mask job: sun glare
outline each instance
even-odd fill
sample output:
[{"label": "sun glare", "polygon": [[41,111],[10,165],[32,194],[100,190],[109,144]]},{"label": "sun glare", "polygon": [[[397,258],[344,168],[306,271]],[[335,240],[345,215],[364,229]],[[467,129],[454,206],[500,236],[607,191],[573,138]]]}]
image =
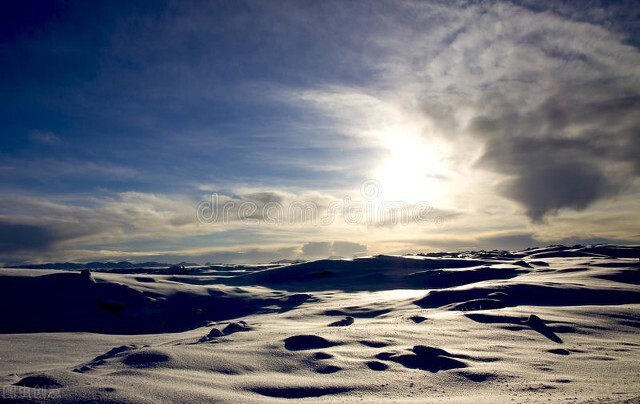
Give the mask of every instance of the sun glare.
[{"label": "sun glare", "polygon": [[416,130],[407,130],[390,133],[384,136],[384,143],[388,150],[388,156],[376,170],[375,175],[382,188],[381,198],[390,201],[401,201],[407,203],[413,203],[421,201],[428,201],[434,203],[433,199],[437,198],[441,190],[436,177],[444,171],[437,147],[428,145]]}]

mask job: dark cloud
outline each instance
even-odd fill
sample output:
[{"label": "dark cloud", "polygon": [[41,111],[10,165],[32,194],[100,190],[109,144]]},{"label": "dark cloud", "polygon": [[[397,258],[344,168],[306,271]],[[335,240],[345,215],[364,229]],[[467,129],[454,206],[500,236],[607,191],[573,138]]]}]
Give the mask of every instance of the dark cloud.
[{"label": "dark cloud", "polygon": [[235,195],[231,197],[214,192],[204,196],[203,200],[198,204],[198,217],[205,223],[223,222],[228,223],[240,222],[256,224],[263,223],[283,225],[290,224],[318,223],[321,217],[328,217],[331,213],[326,210],[334,200],[332,196],[315,193],[295,195],[291,194],[267,191]]},{"label": "dark cloud", "polygon": [[335,241],[332,246],[332,251],[333,255],[348,257],[357,254],[362,254],[367,252],[367,245],[353,242],[343,241]]},{"label": "dark cloud", "polygon": [[502,184],[502,194],[518,202],[525,207],[527,215],[535,221],[539,221],[548,213],[552,213],[562,208],[571,208],[577,210],[585,209],[593,202],[612,194],[614,189],[611,183],[597,168],[584,163],[570,163],[546,165],[542,163],[539,167],[533,166],[523,172],[515,179],[509,180]]},{"label": "dark cloud", "polygon": [[57,241],[57,237],[51,229],[41,226],[0,222],[0,254],[9,254],[19,252],[23,252],[43,250],[48,250]]},{"label": "dark cloud", "polygon": [[274,192],[257,192],[244,195],[243,199],[254,202],[260,204],[260,206],[264,206],[266,204],[274,204],[272,203],[280,204],[284,203],[284,196],[278,193]]},{"label": "dark cloud", "polygon": [[337,241],[333,242],[308,242],[302,246],[303,258],[323,258],[331,256],[337,256],[350,257],[354,255],[362,254],[367,252],[367,245],[358,243],[346,241]]},{"label": "dark cloud", "polygon": [[17,263],[26,259],[30,260],[60,252],[62,248],[67,247],[72,243],[87,244],[86,240],[117,230],[114,226],[106,221],[97,221],[89,219],[82,221],[73,219],[65,220],[52,220],[44,217],[39,224],[33,219],[22,222],[17,222],[0,221],[0,259],[6,260]]},{"label": "dark cloud", "polygon": [[331,255],[331,248],[332,244],[329,242],[311,242],[304,244],[302,248],[302,252],[304,257],[321,257],[319,256],[326,257]]},{"label": "dark cloud", "polygon": [[514,234],[496,235],[481,237],[478,240],[478,247],[484,249],[488,249],[519,250],[530,247],[535,247],[544,244],[536,238],[532,233],[516,233]]},{"label": "dark cloud", "polygon": [[[485,151],[477,165],[511,177],[499,186],[500,193],[523,206],[527,215],[534,221],[539,221],[563,208],[584,209],[593,202],[613,196],[640,174],[638,154],[640,150],[640,117],[636,114],[640,107],[640,96],[613,97],[609,99],[592,100],[589,93],[582,90],[575,95],[567,91],[549,98],[532,111],[523,113],[507,112],[496,118],[485,116],[475,117],[470,126],[471,132],[485,141]],[[612,88],[603,88],[605,92],[612,93]],[[488,104],[496,103],[495,99]]]}]

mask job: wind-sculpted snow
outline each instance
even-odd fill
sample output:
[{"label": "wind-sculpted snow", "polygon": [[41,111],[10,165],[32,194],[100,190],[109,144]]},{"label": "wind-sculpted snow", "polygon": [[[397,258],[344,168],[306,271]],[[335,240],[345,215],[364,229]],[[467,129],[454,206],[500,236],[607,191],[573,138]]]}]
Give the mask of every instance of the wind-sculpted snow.
[{"label": "wind-sculpted snow", "polygon": [[6,308],[0,326],[0,333],[33,332],[60,332],[79,331],[115,334],[143,334],[184,331],[205,325],[209,321],[237,318],[254,313],[267,306],[278,305],[285,310],[296,306],[288,298],[248,295],[222,288],[190,288],[183,285],[167,282],[144,282],[144,287],[137,287],[131,278],[122,278],[130,284],[118,283],[116,278],[102,279],[98,281],[79,273],[55,273],[41,276],[1,276],[0,281],[0,304]]},{"label": "wind-sculpted snow", "polygon": [[[627,259],[621,262],[614,262],[609,258],[623,256],[640,255],[640,249],[636,248],[606,246],[586,248],[581,247],[570,249],[559,245],[545,250],[541,249],[532,250],[526,258],[566,258],[589,258],[588,263],[596,269],[568,267],[565,263],[559,268],[547,268],[528,271],[526,276],[522,276],[510,282],[495,282],[488,284],[472,285],[468,287],[431,291],[423,298],[415,303],[424,308],[445,307],[456,310],[466,310],[489,309],[522,305],[561,306],[592,305],[614,305],[640,303],[640,289],[633,286],[638,284],[638,274],[640,263],[637,259]],[[567,282],[567,273],[575,273],[574,277],[577,282]],[[617,283],[593,282],[598,278],[610,280]],[[605,268],[610,267],[617,270],[598,270],[597,267]]]},{"label": "wind-sculpted snow", "polygon": [[278,400],[385,402],[390,401],[441,402],[605,401],[636,402],[640,399],[640,344],[637,334],[640,324],[639,248],[618,246],[554,246],[514,252],[474,251],[406,256],[383,256],[346,260],[327,260],[237,271],[221,265],[222,277],[209,267],[191,268],[189,273],[138,273],[37,271],[22,269],[0,270],[0,299],[3,309],[0,340],[0,401],[125,402],[267,402]]},{"label": "wind-sculpted snow", "polygon": [[[415,303],[424,308],[447,307],[458,310],[471,310],[482,309],[485,303],[485,309],[524,305],[557,306],[595,305],[615,305],[636,303],[640,302],[640,292],[637,288],[614,286],[605,286],[593,287],[578,285],[568,285],[561,283],[549,282],[543,285],[528,283],[519,283],[486,285],[462,289],[435,290]],[[500,298],[492,298],[497,293],[501,293]]]},{"label": "wind-sculpted snow", "polygon": [[[458,269],[469,268],[483,265],[487,262],[473,259],[443,258],[435,259],[424,257],[377,256],[368,258],[359,258],[351,260],[323,260],[286,266],[257,272],[239,277],[232,281],[241,284],[259,284],[287,290],[338,290],[351,291],[374,290],[386,290],[396,288],[419,288],[432,286],[424,278],[440,278],[433,281],[434,287],[447,282],[443,280],[450,274],[450,278],[458,278],[458,281],[449,280],[454,283],[465,282],[464,273],[441,271],[445,269]],[[436,271],[430,276],[420,277],[427,271]],[[501,277],[506,276],[507,271],[495,275]],[[470,281],[475,281],[472,274]],[[476,280],[482,280],[480,275]]]}]

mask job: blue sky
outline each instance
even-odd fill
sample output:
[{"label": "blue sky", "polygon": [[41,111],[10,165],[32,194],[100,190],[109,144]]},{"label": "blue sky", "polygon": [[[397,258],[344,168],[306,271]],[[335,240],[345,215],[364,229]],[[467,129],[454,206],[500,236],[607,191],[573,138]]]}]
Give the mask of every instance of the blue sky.
[{"label": "blue sky", "polygon": [[[256,262],[276,259],[472,248],[517,248],[554,242],[638,242],[640,122],[636,112],[640,104],[638,6],[632,2],[512,2],[204,1],[132,2],[28,1],[1,4],[0,89],[0,263],[115,259]],[[297,201],[313,203],[321,216],[333,201],[341,208],[331,224],[296,221],[204,223],[196,217],[197,207],[214,194],[237,206],[246,201],[261,212],[269,202],[286,207]],[[405,223],[371,222],[345,223],[344,199],[373,202],[375,209],[390,201],[415,215],[420,202],[431,206],[427,219]],[[374,202],[361,193],[367,179],[381,190]]]}]

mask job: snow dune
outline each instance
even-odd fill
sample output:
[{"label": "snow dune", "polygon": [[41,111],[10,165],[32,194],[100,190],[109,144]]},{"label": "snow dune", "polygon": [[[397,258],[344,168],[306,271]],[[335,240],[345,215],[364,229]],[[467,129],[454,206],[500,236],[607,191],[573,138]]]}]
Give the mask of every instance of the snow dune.
[{"label": "snow dune", "polygon": [[265,402],[277,400],[332,401],[451,401],[484,402],[507,401],[587,401],[638,402],[640,398],[640,320],[639,247],[600,245],[567,247],[557,246],[513,252],[488,251],[407,256],[381,256],[344,260],[326,260],[246,270],[229,267],[190,268],[187,274],[164,273],[156,268],[148,273],[88,272],[16,269],[0,269],[0,302],[4,310],[0,328],[0,382],[3,401],[198,402]]}]

